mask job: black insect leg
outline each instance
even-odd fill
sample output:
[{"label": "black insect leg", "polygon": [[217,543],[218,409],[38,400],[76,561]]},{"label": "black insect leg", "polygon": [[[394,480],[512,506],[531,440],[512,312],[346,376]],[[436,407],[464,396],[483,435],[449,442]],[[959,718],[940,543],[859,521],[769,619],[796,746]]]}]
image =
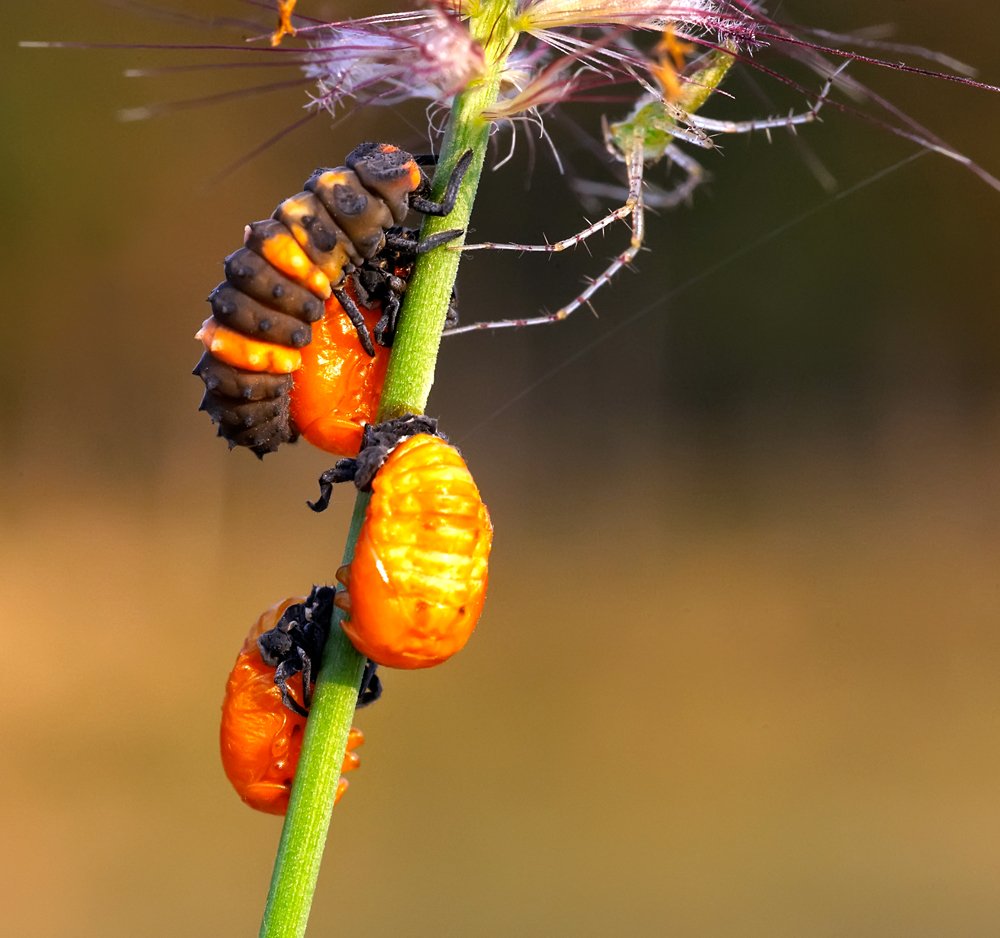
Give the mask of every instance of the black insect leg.
[{"label": "black insect leg", "polygon": [[298,651],[301,661],[302,687],[302,693],[303,705],[307,711],[311,709],[312,692],[311,689],[313,680],[312,675],[312,658],[300,647]]},{"label": "black insect leg", "polygon": [[457,292],[453,289],[446,313],[445,324],[446,329],[454,328],[459,325],[460,320],[457,302],[458,304]]},{"label": "black insect leg", "polygon": [[445,216],[453,210],[461,183],[470,165],[473,155],[472,150],[466,150],[456,164],[448,181],[443,199],[438,203],[419,194],[413,194],[410,198],[410,207],[414,210],[427,215]]},{"label": "black insect leg", "polygon": [[[281,689],[282,702],[289,709],[301,716],[307,717],[309,704],[308,677],[311,669],[309,660],[301,648],[295,648],[297,658],[289,657],[284,660],[276,667],[274,681]],[[303,676],[303,700],[305,707],[299,704],[290,693],[289,682],[293,676],[300,672]]]},{"label": "black insect leg", "polygon": [[373,660],[367,659],[360,685],[357,704],[358,708],[367,706],[377,701],[382,695],[382,683],[376,672],[378,666]]},{"label": "black insect leg", "polygon": [[407,235],[395,234],[390,232],[386,234],[386,244],[401,253],[420,254],[427,252],[457,238],[463,234],[463,229],[449,229],[429,236],[421,241]]},{"label": "black insect leg", "polygon": [[332,496],[333,486],[339,482],[354,481],[357,469],[357,463],[355,459],[341,459],[332,468],[323,472],[319,478],[320,496],[315,502],[307,502],[308,506],[315,512],[323,512],[328,506]]},{"label": "black insect leg", "polygon": [[400,304],[400,298],[398,294],[392,292],[384,302],[383,313],[375,327],[374,332],[375,342],[387,348],[392,346],[399,318]]},{"label": "black insect leg", "polygon": [[353,300],[343,289],[333,289],[333,294],[340,304],[357,331],[359,342],[369,356],[374,356],[375,350],[370,333],[362,313]]}]

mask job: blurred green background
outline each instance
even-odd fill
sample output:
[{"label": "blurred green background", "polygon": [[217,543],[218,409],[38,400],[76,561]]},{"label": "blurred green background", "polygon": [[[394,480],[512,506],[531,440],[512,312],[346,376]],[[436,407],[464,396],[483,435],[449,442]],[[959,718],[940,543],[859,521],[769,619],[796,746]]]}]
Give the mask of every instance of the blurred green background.
[{"label": "blurred green background", "polygon": [[[928,155],[850,197],[830,202],[787,134],[726,140],[724,154],[699,156],[714,177],[688,208],[650,219],[647,253],[586,311],[558,328],[459,337],[446,343],[431,404],[475,471],[497,527],[490,601],[476,638],[459,660],[431,673],[387,673],[385,699],[358,719],[369,740],[333,826],[312,920],[316,935],[996,936],[1000,931],[1000,484],[998,194],[955,163]],[[123,68],[225,61],[223,53],[14,49],[15,39],[238,44],[241,31],[95,3],[41,2],[12,6],[0,69],[0,202],[4,217],[0,487],[5,756],[2,769],[4,933],[18,936],[253,934],[259,920],[281,822],[246,810],[229,788],[216,757],[217,713],[226,676],[247,627],[266,605],[333,577],[351,499],[316,517],[303,506],[328,458],[302,444],[260,462],[217,441],[198,404],[193,333],[243,227],[364,138],[427,150],[422,107],[363,111],[334,127],[322,116],[234,171],[226,168],[300,115],[301,88],[230,100],[137,123],[116,123],[116,110],[275,81],[278,71],[190,72],[127,80]],[[859,2],[800,2],[779,14],[841,31],[894,20],[898,39],[953,53],[1000,82],[996,10],[975,0]],[[480,253],[463,265],[459,299],[466,320],[529,314],[561,304],[627,240],[624,226],[575,255],[548,259]],[[585,210],[541,143],[520,136],[514,161],[484,179],[474,238],[539,240],[575,231]],[[855,66],[851,71],[994,173],[1000,173],[998,96],[931,80]],[[847,188],[914,152],[913,146],[832,110],[798,136]],[[573,128],[594,135],[599,111],[580,107],[548,125],[569,168],[583,179],[613,180]],[[247,4],[162,0],[201,19],[270,15]],[[737,81],[741,115],[772,110]],[[349,8],[302,2],[303,12],[333,19]],[[756,242],[815,206],[821,210],[760,246]]]}]

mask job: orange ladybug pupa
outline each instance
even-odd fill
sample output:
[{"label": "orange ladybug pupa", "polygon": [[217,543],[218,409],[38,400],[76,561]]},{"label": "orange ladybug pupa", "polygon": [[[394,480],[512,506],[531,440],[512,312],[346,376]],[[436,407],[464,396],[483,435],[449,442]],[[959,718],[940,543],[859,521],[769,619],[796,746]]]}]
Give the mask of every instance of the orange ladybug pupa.
[{"label": "orange ladybug pupa", "polygon": [[327,506],[335,482],[351,481],[371,494],[352,562],[336,574],[347,589],[334,600],[348,615],[342,627],[357,650],[378,664],[405,669],[426,668],[442,663],[466,644],[479,619],[485,599],[493,531],[488,511],[460,452],[437,433],[436,420],[410,415],[367,429],[358,459],[341,461],[321,477],[321,498],[310,506],[319,511]]},{"label": "orange ladybug pupa", "polygon": [[[276,604],[261,615],[250,630],[230,674],[223,703],[220,733],[220,748],[224,771],[241,799],[255,810],[278,815],[285,815],[300,755],[310,699],[312,658],[321,652],[329,627],[333,590],[325,587],[313,591],[308,599],[290,598]],[[351,727],[341,773],[350,772],[361,764],[356,750],[365,741],[361,730]],[[377,699],[382,689],[371,665],[366,670],[358,705],[363,706]],[[337,802],[348,787],[347,780],[341,777],[336,794]],[[296,674],[300,675],[298,700],[291,685]]]}]

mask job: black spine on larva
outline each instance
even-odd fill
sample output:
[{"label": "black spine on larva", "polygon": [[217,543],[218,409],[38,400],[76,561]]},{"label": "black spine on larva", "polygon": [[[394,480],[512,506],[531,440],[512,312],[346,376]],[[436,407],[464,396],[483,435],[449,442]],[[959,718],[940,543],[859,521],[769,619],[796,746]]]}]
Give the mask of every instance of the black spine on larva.
[{"label": "black spine on larva", "polygon": [[225,258],[225,272],[227,282],[240,291],[268,307],[287,314],[307,323],[317,322],[324,314],[324,302],[309,291],[285,277],[260,256],[247,248],[242,248]]},{"label": "black spine on larva", "polygon": [[247,447],[260,457],[277,449],[282,443],[294,441],[297,437],[289,416],[289,398],[287,392],[275,398],[245,402],[222,396],[206,390],[200,409],[205,410],[218,425],[218,434],[229,441],[230,447],[237,446]]},{"label": "black spine on larva", "polygon": [[206,389],[199,409],[206,411],[218,428],[218,434],[227,440],[231,448],[238,445],[248,447],[260,457],[277,449],[281,443],[294,441],[298,435],[290,419],[289,408],[292,379],[290,375],[253,372],[237,368],[220,361],[206,351],[193,372],[203,380]]}]

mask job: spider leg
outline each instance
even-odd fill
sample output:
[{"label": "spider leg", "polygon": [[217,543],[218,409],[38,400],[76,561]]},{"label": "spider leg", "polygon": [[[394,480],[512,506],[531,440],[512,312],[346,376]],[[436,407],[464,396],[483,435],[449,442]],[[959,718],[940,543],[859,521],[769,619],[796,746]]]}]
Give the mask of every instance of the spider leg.
[{"label": "spider leg", "polygon": [[[629,190],[624,203],[584,229],[564,239],[539,245],[534,245],[515,243],[485,242],[463,245],[460,249],[463,253],[476,250],[502,250],[522,252],[558,253],[577,246],[593,235],[603,230],[615,222],[632,215],[640,197],[636,193],[637,187],[630,178]],[[641,188],[642,169],[640,149],[639,154],[638,185]]]},{"label": "spider leg", "polygon": [[628,247],[613,259],[604,271],[590,281],[585,289],[573,300],[552,314],[519,319],[508,319],[478,322],[446,329],[444,335],[453,335],[480,330],[538,325],[565,320],[606,284],[623,268],[631,264],[641,248],[644,236],[644,209],[642,188],[643,174],[643,152],[637,141],[629,153],[628,170],[629,189],[625,203],[585,229],[570,237],[547,245],[522,245],[486,243],[466,246],[463,250],[489,247],[510,250],[558,252],[577,245],[614,222],[627,217],[631,217],[631,236]]},{"label": "spider leg", "polygon": [[[696,161],[670,143],[663,151],[686,172],[686,179],[673,189],[645,199],[643,191],[644,147],[638,129],[625,153],[628,178],[628,195],[624,204],[574,235],[556,242],[542,245],[510,244],[487,242],[462,246],[463,251],[488,249],[527,252],[560,252],[576,246],[617,221],[630,217],[632,233],[629,244],[577,297],[554,313],[527,318],[487,321],[446,328],[443,334],[454,335],[473,331],[545,324],[566,319],[582,305],[586,304],[600,288],[611,281],[621,269],[630,265],[641,249],[644,237],[644,205],[665,208],[672,207],[687,199],[704,178],[705,173]],[[736,122],[705,118],[664,102],[671,138],[707,149],[716,147],[709,133],[744,133],[783,127],[792,128],[817,120],[841,67],[830,75],[810,109],[799,114]]]},{"label": "spider leg", "polygon": [[832,73],[821,89],[812,107],[801,113],[790,113],[786,115],[740,121],[729,121],[712,119],[695,114],[686,114],[685,121],[691,128],[711,133],[743,134],[762,130],[766,132],[772,129],[786,128],[793,129],[798,126],[818,121],[820,111],[827,100],[835,80],[846,67],[846,63]]},{"label": "spider leg", "polygon": [[689,202],[696,188],[705,181],[707,174],[698,162],[684,151],[670,144],[666,151],[666,156],[684,172],[684,178],[671,188],[644,194],[644,203],[654,208],[667,209]]},{"label": "spider leg", "polygon": [[[678,166],[684,173],[684,178],[669,188],[664,189],[645,183],[643,195],[643,203],[646,208],[669,209],[689,202],[695,190],[707,180],[710,176],[698,162],[685,151],[673,145],[668,145],[665,150],[665,156],[669,162]],[[574,190],[583,197],[590,199],[621,199],[626,197],[626,191],[623,187],[611,184],[584,180],[574,182]]]}]

